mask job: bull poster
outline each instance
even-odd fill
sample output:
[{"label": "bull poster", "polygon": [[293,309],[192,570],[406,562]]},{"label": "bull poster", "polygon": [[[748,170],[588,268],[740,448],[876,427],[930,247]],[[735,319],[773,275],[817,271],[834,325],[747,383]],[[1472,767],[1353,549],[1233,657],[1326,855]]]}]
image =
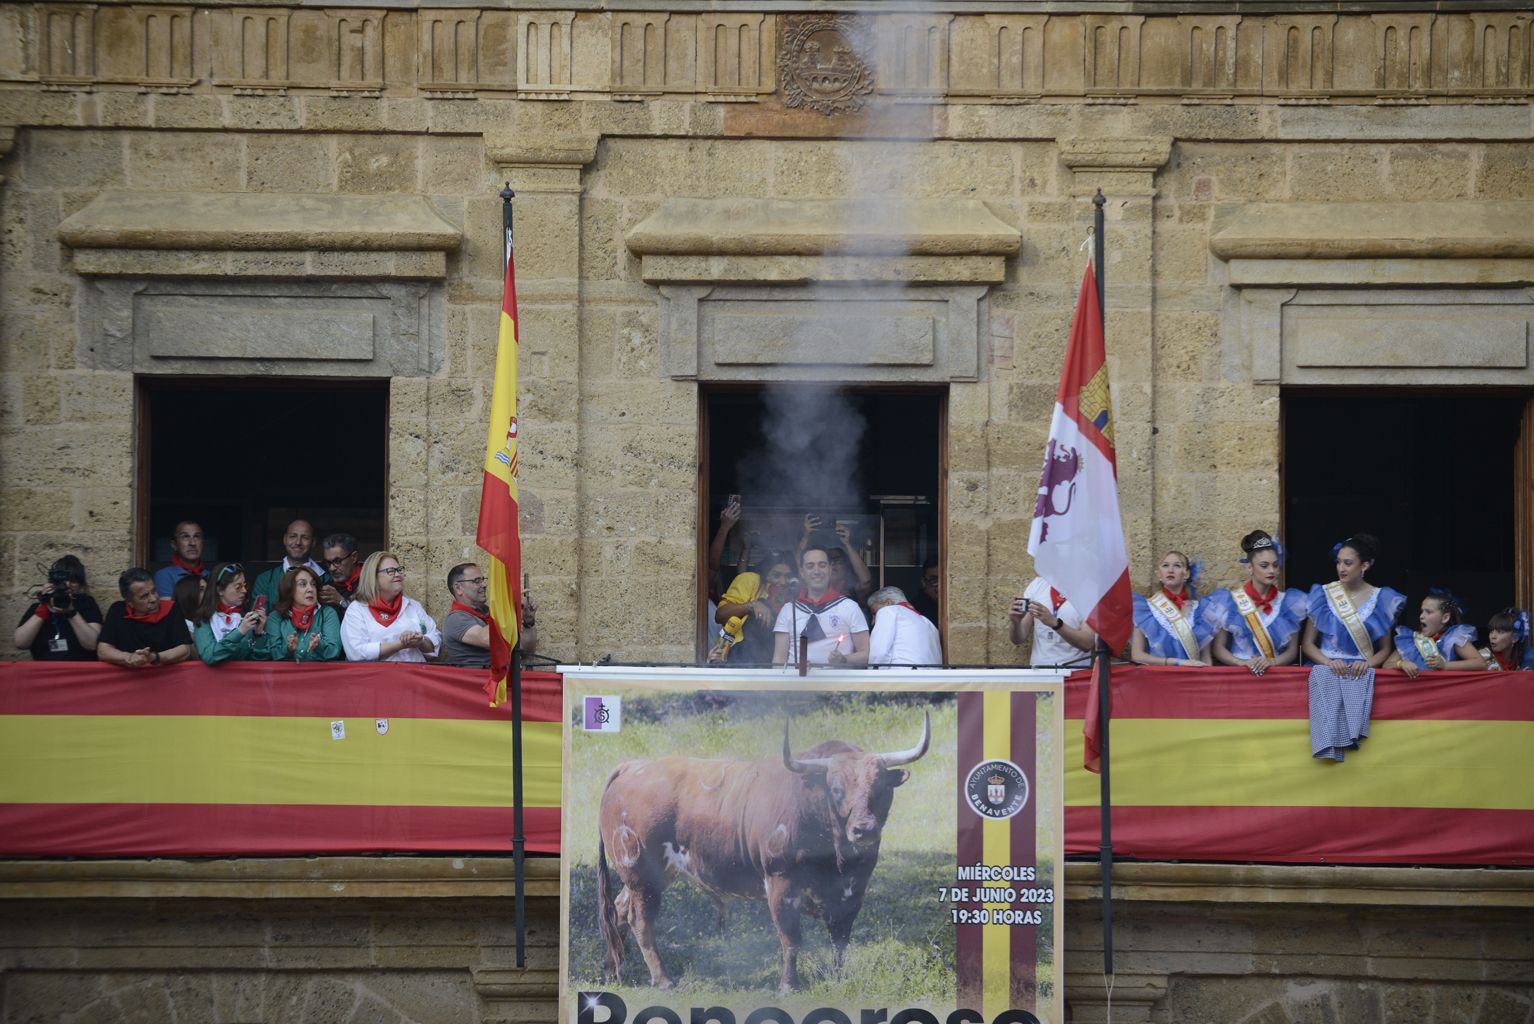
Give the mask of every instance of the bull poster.
[{"label": "bull poster", "polygon": [[560,1010],[565,1024],[1055,1024],[1063,1023],[1063,694],[1059,674],[1040,671],[819,671],[806,677],[765,670],[567,668],[565,674]]}]

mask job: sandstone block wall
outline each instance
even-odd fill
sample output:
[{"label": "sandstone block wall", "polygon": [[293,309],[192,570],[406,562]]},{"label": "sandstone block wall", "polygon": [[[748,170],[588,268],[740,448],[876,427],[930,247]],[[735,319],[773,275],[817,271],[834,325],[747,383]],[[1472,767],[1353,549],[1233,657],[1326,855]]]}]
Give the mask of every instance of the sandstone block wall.
[{"label": "sandstone block wall", "polygon": [[[471,556],[499,298],[499,183],[515,185],[521,310],[524,544],[547,650],[562,657],[691,660],[697,608],[699,383],[667,372],[663,286],[646,280],[626,236],[668,198],[977,199],[1022,237],[1000,283],[986,286],[979,377],[948,384],[947,536],[949,653],[958,662],[1015,663],[1001,608],[1031,576],[1025,536],[1095,188],[1108,193],[1108,328],[1126,526],[1137,583],[1164,548],[1190,549],[1218,581],[1236,578],[1237,538],[1279,520],[1279,382],[1253,363],[1249,306],[1210,241],[1232,213],[1256,203],[1367,202],[1409,238],[1414,203],[1534,200],[1529,15],[1505,11],[1404,14],[1369,5],[1332,15],[907,14],[866,18],[875,89],[861,112],[831,116],[784,106],[776,64],[791,5],[777,13],[325,9],[14,4],[0,38],[0,534],[0,611],[16,618],[47,561],[68,550],[83,555],[99,596],[150,545],[134,515],[138,449],[134,376],[93,345],[122,327],[95,322],[91,295],[109,281],[196,279],[232,289],[257,281],[407,280],[424,295],[421,359],[390,371],[389,543],[415,569],[411,589],[441,614],[446,567]],[[59,225],[108,191],[422,197],[461,237],[439,265],[361,252],[121,251],[86,257],[59,240]],[[1531,283],[1527,252],[1413,273],[1429,288],[1449,277],[1518,294]],[[1357,281],[1378,286],[1403,269],[1370,265]],[[1527,365],[1495,379],[1527,387]]]}]

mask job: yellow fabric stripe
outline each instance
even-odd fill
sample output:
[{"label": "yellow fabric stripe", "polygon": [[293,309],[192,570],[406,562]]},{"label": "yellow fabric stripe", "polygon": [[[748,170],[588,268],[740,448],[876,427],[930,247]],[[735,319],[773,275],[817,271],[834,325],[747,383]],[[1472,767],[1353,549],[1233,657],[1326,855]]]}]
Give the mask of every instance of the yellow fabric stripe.
[{"label": "yellow fabric stripe", "polygon": [[[345,718],[345,740],[331,739],[331,720],[301,717],[62,716],[0,716],[0,803],[130,803],[329,804],[380,806],[509,806],[511,801],[511,727],[509,722],[435,719],[391,719],[385,736],[377,732],[374,719]],[[524,794],[529,807],[560,805],[560,723],[524,723]]]},{"label": "yellow fabric stripe", "polygon": [[[1369,739],[1341,765],[1310,757],[1308,722],[1299,720],[1129,719],[1113,721],[1110,750],[1115,806],[1226,806],[1427,807],[1534,810],[1534,788],[1527,784],[1527,750],[1534,745],[1534,722],[1439,720],[1388,720],[1371,722]],[[1066,805],[1095,806],[1099,800],[1099,778],[1081,768],[1082,737],[1080,720],[1066,722]]]},{"label": "yellow fabric stripe", "polygon": [[[982,1014],[989,1019],[1010,1006],[1010,972],[1011,968],[1010,925],[982,925]],[[984,693],[983,750],[985,759],[998,758],[1010,760],[1011,744],[1011,692],[990,690]],[[987,865],[1007,865],[1011,863],[1011,821],[986,819],[983,825],[983,860]],[[998,903],[992,910],[1006,905]]]}]

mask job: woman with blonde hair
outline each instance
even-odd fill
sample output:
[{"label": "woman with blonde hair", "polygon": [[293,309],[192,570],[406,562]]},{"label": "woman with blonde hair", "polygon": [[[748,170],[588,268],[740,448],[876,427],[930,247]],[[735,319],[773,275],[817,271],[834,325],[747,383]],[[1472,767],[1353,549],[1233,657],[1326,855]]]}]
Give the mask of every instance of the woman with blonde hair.
[{"label": "woman with blonde hair", "polygon": [[392,552],[380,551],[369,555],[363,565],[358,584],[341,626],[341,639],[348,661],[378,661],[423,662],[440,648],[441,638],[437,625],[418,602],[404,595],[403,586],[406,571]]},{"label": "woman with blonde hair", "polygon": [[1197,570],[1184,553],[1175,550],[1166,552],[1158,567],[1156,587],[1148,595],[1133,595],[1134,620],[1131,659],[1135,664],[1198,667],[1210,664],[1209,645],[1213,630],[1198,613],[1200,603],[1193,588]]}]

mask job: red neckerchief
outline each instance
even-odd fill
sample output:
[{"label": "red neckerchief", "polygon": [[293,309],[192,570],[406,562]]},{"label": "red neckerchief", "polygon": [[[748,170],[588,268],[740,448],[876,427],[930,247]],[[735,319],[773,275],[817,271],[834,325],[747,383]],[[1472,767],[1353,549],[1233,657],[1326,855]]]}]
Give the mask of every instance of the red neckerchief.
[{"label": "red neckerchief", "polygon": [[289,616],[291,621],[297,630],[301,632],[309,630],[313,622],[319,607],[318,603],[301,608],[295,604],[290,607]]},{"label": "red neckerchief", "polygon": [[1511,648],[1505,653],[1493,650],[1492,655],[1503,670],[1511,671],[1516,669],[1516,665],[1513,659],[1513,653]]},{"label": "red neckerchief", "polygon": [[238,605],[228,605],[219,600],[216,607],[217,612],[228,615],[238,616],[242,614],[242,606]]},{"label": "red neckerchief", "polygon": [[813,612],[818,613],[822,611],[831,604],[845,597],[833,584],[825,592],[819,600],[814,600],[809,597],[807,589],[802,589],[796,600],[810,608]]},{"label": "red neckerchief", "polygon": [[174,604],[174,601],[161,600],[157,612],[147,615],[136,614],[128,603],[124,602],[125,617],[129,620],[150,623],[158,623],[168,616]]},{"label": "red neckerchief", "polygon": [[1441,630],[1440,632],[1430,635],[1430,639],[1437,643],[1443,634]]},{"label": "red neckerchief", "polygon": [[1161,589],[1162,594],[1173,603],[1180,613],[1188,598],[1187,592],[1185,588],[1181,593],[1173,593],[1164,586]]},{"label": "red neckerchief", "polygon": [[456,600],[451,603],[451,611],[461,611],[470,614],[488,625],[490,618],[488,610],[482,612],[471,606]]},{"label": "red neckerchief", "polygon": [[200,576],[205,573],[204,560],[200,559],[194,563],[188,563],[182,560],[178,553],[174,553],[171,562],[172,566],[183,568],[188,573],[195,576]]},{"label": "red neckerchief", "polygon": [[380,599],[376,598],[367,606],[370,613],[379,624],[388,628],[400,615],[403,605],[403,593],[401,592],[390,603],[385,603]]},{"label": "red neckerchief", "polygon": [[906,608],[918,614],[921,614],[915,607],[906,601],[896,602],[898,606]]},{"label": "red neckerchief", "polygon": [[343,581],[334,581],[330,584],[347,596],[354,593],[361,576],[361,565],[357,564],[354,568],[350,577]]},{"label": "red neckerchief", "polygon": [[1058,616],[1059,610],[1066,601],[1066,598],[1061,594],[1051,585],[1050,592],[1052,613]]},{"label": "red neckerchief", "polygon": [[1249,581],[1244,586],[1245,593],[1257,604],[1263,614],[1270,614],[1272,609],[1272,602],[1279,592],[1276,585],[1271,587],[1266,597],[1259,595],[1253,583]]}]

